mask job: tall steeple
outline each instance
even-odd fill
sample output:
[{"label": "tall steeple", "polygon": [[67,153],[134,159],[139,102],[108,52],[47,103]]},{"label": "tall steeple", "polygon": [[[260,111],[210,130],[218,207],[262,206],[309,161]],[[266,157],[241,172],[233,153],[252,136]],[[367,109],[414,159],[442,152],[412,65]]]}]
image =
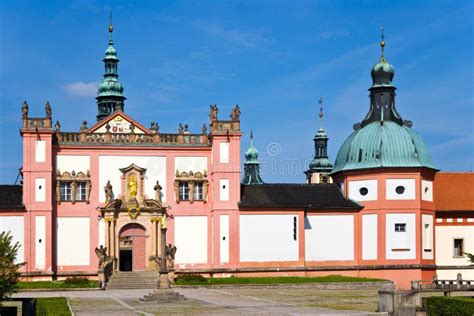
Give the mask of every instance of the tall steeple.
[{"label": "tall steeple", "polygon": [[108,47],[105,52],[105,57],[103,61],[105,65],[105,71],[104,78],[98,89],[97,101],[98,109],[97,121],[101,120],[105,117],[117,110],[124,111],[124,102],[126,98],[122,95],[124,88],[118,80],[118,64],[119,60],[117,57],[117,53],[113,45],[114,43],[112,37],[113,30],[112,19],[112,15],[111,13],[109,27],[109,36]]},{"label": "tall steeple", "polygon": [[250,137],[251,144],[245,154],[246,161],[244,164],[244,176],[241,183],[245,185],[256,184],[262,184],[264,183],[260,176],[259,171],[259,164],[258,157],[259,153],[257,149],[253,145],[253,132],[251,132]]},{"label": "tall steeple", "polygon": [[380,43],[381,51],[381,56],[379,62],[372,67],[371,74],[373,85],[369,88],[370,94],[370,109],[366,116],[361,123],[355,124],[354,128],[357,129],[375,121],[392,121],[401,125],[403,124],[403,120],[395,107],[396,88],[392,83],[394,75],[394,67],[385,59],[384,52],[385,43],[384,38],[384,29],[382,26],[381,31],[381,39]]},{"label": "tall steeple", "polygon": [[327,149],[328,141],[329,139],[322,126],[322,122],[324,114],[323,111],[323,100],[321,96],[319,100],[319,110],[320,126],[313,140],[314,140],[315,153],[314,158],[309,165],[309,169],[305,173],[307,177],[307,183],[331,183],[332,181],[328,175],[331,171],[333,166],[328,158]]}]

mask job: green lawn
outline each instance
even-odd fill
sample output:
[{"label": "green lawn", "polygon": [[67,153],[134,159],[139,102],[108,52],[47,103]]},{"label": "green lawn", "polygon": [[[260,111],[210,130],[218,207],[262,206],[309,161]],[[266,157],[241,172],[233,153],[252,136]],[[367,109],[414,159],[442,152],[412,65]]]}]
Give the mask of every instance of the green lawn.
[{"label": "green lawn", "polygon": [[241,277],[219,278],[206,278],[195,275],[184,275],[178,277],[176,281],[176,285],[215,285],[238,284],[290,284],[313,283],[328,283],[351,282],[372,282],[387,281],[382,279],[378,279],[354,277],[350,277],[335,275],[320,277]]},{"label": "green lawn", "polygon": [[67,316],[71,315],[68,307],[66,298],[62,297],[56,297],[52,298],[36,298],[36,316]]},{"label": "green lawn", "polygon": [[73,283],[62,281],[45,281],[23,282],[18,282],[18,290],[27,289],[48,289],[71,288],[98,288],[98,281],[87,280],[87,281]]}]

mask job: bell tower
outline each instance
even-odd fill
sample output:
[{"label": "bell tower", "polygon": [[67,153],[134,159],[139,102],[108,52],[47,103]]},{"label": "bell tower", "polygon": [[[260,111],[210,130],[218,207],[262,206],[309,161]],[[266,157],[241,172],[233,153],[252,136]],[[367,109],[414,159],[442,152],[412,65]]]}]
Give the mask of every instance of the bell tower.
[{"label": "bell tower", "polygon": [[113,45],[114,45],[112,37],[113,30],[112,19],[111,15],[109,26],[109,38],[108,47],[105,52],[105,57],[103,61],[105,65],[105,70],[103,82],[99,86],[96,99],[97,99],[98,112],[97,121],[99,121],[110,114],[118,110],[124,111],[124,102],[126,98],[123,94],[124,89],[122,85],[118,80],[118,64],[119,60],[117,57],[117,52]]}]

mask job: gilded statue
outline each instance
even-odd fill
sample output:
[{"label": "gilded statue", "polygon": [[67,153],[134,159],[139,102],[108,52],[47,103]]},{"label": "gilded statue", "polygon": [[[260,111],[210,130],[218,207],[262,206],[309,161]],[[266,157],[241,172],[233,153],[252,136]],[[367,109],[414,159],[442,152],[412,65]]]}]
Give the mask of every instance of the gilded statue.
[{"label": "gilded statue", "polygon": [[240,121],[240,116],[241,112],[240,111],[239,105],[236,105],[231,111],[231,112],[230,116],[232,121]]},{"label": "gilded statue", "polygon": [[158,201],[162,202],[162,195],[161,190],[162,192],[162,187],[159,183],[159,179],[158,181],[157,179],[156,184],[154,187],[155,193],[155,200]]},{"label": "gilded statue", "polygon": [[26,101],[24,101],[22,107],[22,118],[25,119],[28,117],[28,105]]},{"label": "gilded statue", "polygon": [[113,199],[113,188],[110,182],[110,180],[109,179],[105,187],[104,188],[106,199],[106,203],[108,203],[112,201]]},{"label": "gilded statue", "polygon": [[130,198],[131,197],[135,197],[137,196],[137,192],[138,186],[137,180],[135,175],[131,174],[129,177],[128,185],[129,191]]}]

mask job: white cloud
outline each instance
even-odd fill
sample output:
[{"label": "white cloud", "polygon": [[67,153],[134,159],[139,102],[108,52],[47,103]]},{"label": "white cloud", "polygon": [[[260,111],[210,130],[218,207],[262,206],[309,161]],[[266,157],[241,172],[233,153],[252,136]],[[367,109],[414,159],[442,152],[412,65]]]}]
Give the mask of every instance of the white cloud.
[{"label": "white cloud", "polygon": [[70,95],[78,97],[95,97],[97,93],[97,89],[100,82],[96,81],[92,82],[75,82],[68,84],[63,87]]}]

